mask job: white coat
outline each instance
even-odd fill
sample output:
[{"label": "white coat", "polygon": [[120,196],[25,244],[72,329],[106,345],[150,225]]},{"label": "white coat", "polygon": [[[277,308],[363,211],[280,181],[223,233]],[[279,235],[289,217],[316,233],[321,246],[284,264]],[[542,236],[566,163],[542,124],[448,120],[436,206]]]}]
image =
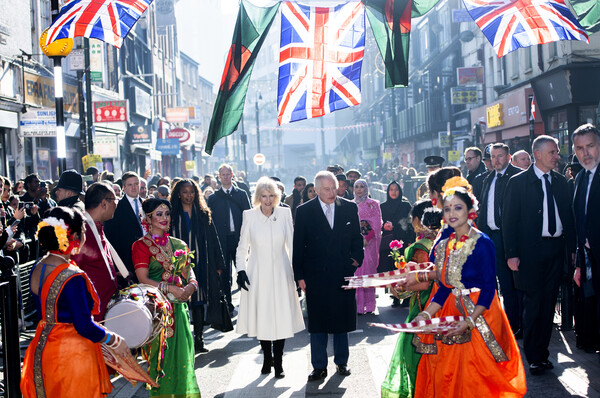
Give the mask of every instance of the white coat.
[{"label": "white coat", "polygon": [[272,341],[289,338],[305,328],[294,280],[291,262],[293,242],[293,231],[291,209],[277,206],[270,217],[266,217],[258,207],[244,211],[240,239],[236,252],[237,269],[246,271],[250,284],[247,291],[242,289],[236,329],[237,333]]}]

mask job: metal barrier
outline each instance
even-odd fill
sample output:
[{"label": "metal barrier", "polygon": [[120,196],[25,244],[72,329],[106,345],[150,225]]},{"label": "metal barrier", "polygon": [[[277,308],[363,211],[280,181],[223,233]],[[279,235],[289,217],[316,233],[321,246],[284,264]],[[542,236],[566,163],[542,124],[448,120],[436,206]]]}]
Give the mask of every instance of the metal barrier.
[{"label": "metal barrier", "polygon": [[2,395],[7,398],[16,398],[21,397],[20,388],[21,367],[19,334],[18,321],[18,312],[19,306],[17,288],[18,290],[18,278],[14,271],[14,262],[12,258],[8,257],[0,257],[0,266],[1,270],[0,283],[0,320],[2,331],[1,335],[3,344],[2,357],[4,366],[3,379],[4,390]]}]

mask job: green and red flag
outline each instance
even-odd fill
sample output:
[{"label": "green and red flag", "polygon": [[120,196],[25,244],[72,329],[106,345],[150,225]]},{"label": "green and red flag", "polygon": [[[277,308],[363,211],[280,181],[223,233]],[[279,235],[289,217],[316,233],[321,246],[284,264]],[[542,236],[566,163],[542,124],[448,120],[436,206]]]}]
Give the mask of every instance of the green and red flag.
[{"label": "green and red flag", "polygon": [[211,154],[214,147],[218,140],[231,134],[235,131],[242,117],[245,99],[255,59],[265,39],[279,8],[279,1],[270,7],[259,7],[246,0],[241,0],[239,11],[231,45],[226,62],[219,91],[216,100],[206,142],[205,152]]},{"label": "green and red flag", "polygon": [[440,0],[363,0],[371,28],[384,62],[386,72],[385,83],[385,88],[398,87],[406,87],[408,83],[408,64],[411,24],[411,18],[415,18],[425,15]]}]

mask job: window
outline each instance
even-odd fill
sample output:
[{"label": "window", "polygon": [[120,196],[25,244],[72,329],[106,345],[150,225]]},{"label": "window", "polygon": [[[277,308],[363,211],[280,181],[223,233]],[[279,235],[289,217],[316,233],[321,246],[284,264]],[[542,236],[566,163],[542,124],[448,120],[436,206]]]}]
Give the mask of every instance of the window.
[{"label": "window", "polygon": [[532,47],[527,47],[526,49],[525,47],[524,63],[525,63],[524,67],[525,69],[525,73],[530,72],[532,69]]},{"label": "window", "polygon": [[517,51],[513,51],[512,54],[512,73],[511,78],[514,79],[518,79],[519,77],[519,52]]}]

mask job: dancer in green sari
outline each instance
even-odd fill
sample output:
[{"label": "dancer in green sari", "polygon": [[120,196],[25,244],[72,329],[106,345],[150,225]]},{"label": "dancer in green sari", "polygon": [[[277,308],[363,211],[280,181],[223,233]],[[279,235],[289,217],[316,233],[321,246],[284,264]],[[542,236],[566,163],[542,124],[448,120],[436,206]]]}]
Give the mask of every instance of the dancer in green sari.
[{"label": "dancer in green sari", "polygon": [[132,249],[133,261],[139,282],[157,287],[167,296],[172,306],[172,315],[163,333],[143,349],[148,355],[150,376],[160,384],[160,388],[151,388],[150,397],[193,398],[201,397],[194,370],[194,340],[190,329],[187,302],[198,286],[192,269],[191,256],[185,243],[181,240],[171,237],[165,232],[169,231],[171,204],[165,199],[148,199],[142,204],[149,232],[134,243]]},{"label": "dancer in green sari", "polygon": [[[412,343],[414,335],[409,333],[400,333],[397,342],[386,377],[381,387],[381,398],[412,398],[414,394],[414,388],[418,366],[421,356],[416,350]],[[429,254],[441,222],[442,216],[441,210],[433,208],[431,200],[422,200],[415,203],[411,211],[412,224],[417,236],[417,241],[405,249],[404,256],[406,262],[424,263],[429,261]],[[411,322],[425,307],[431,294],[433,285],[430,281],[408,288],[415,291],[410,298],[409,314],[405,322]],[[392,291],[396,296],[401,290],[395,287]]]}]

